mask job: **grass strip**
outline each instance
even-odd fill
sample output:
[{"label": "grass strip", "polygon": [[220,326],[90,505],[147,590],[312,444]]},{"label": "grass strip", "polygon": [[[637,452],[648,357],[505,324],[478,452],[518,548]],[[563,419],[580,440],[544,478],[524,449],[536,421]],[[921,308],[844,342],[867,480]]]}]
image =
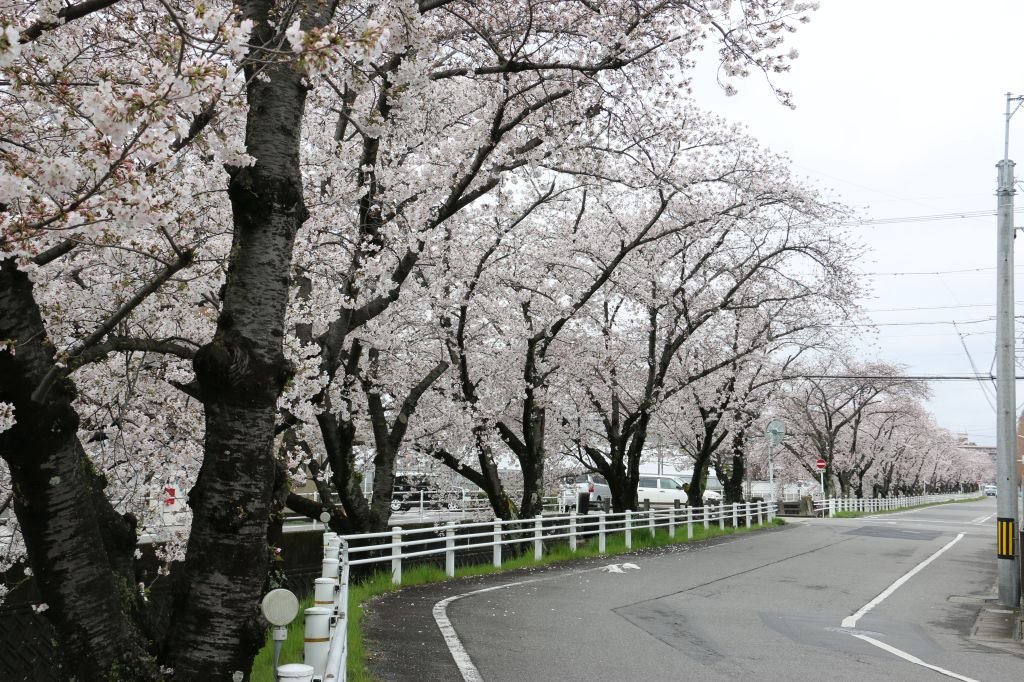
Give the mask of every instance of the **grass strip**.
[{"label": "grass strip", "polygon": [[[500,568],[487,564],[476,564],[457,567],[455,578],[448,577],[443,568],[433,565],[420,565],[402,569],[402,585],[392,584],[390,569],[375,573],[368,579],[350,586],[349,603],[347,679],[352,682],[376,682],[366,668],[362,629],[363,603],[374,597],[407,587],[512,571],[523,568],[543,566],[602,556],[608,557],[644,549],[663,547],[711,539],[716,537],[756,531],[767,527],[784,525],[784,520],[777,518],[770,523],[748,527],[719,529],[715,524],[706,529],[699,523],[693,524],[693,539],[687,539],[686,523],[677,524],[674,537],[669,536],[667,527],[656,528],[653,537],[646,526],[633,526],[632,531],[632,548],[626,549],[624,531],[606,533],[606,550],[603,554],[598,551],[598,538],[594,537],[578,544],[576,552],[571,551],[567,542],[560,539],[546,544],[541,560],[534,560],[532,551],[504,561]],[[289,627],[287,640],[283,646],[279,664],[303,662],[303,615],[305,609],[312,605],[312,595],[300,601],[299,615]],[[251,678],[255,682],[273,682],[273,647],[271,637],[268,631],[266,643],[254,661]],[[532,543],[532,539],[526,539],[523,545]]]}]

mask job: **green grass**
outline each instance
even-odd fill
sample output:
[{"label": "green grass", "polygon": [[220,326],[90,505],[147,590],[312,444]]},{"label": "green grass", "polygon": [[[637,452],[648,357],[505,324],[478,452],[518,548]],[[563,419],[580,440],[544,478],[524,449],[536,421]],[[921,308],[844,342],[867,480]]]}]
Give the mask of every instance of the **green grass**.
[{"label": "green grass", "polygon": [[956,500],[941,502],[934,502],[918,505],[893,509],[863,512],[855,511],[840,511],[835,513],[835,518],[857,518],[870,515],[876,515],[901,512],[954,503],[975,502],[984,499],[984,496],[979,495],[978,497],[960,500]]},{"label": "green grass", "polygon": [[[525,554],[505,560],[499,569],[490,564],[480,564],[457,567],[455,578],[449,578],[443,569],[432,565],[403,568],[401,586],[392,585],[390,571],[377,572],[367,580],[351,586],[349,594],[348,652],[347,675],[352,682],[376,682],[366,669],[361,625],[364,614],[362,605],[370,598],[411,586],[561,563],[601,556],[611,556],[628,552],[710,539],[716,537],[760,530],[764,527],[785,524],[782,519],[776,518],[772,523],[759,526],[721,529],[713,522],[706,531],[700,523],[694,523],[692,540],[688,540],[685,523],[677,525],[675,537],[670,537],[666,528],[658,528],[653,538],[647,526],[641,525],[632,528],[632,549],[626,550],[624,532],[609,532],[606,536],[606,552],[602,555],[598,550],[598,541],[596,537],[578,545],[577,551],[572,552],[566,541],[552,541],[546,544],[540,561],[533,560],[532,541],[524,539],[524,545],[531,547]],[[288,640],[284,643],[280,663],[301,662],[303,653],[303,626],[301,613],[313,603],[311,596],[303,600],[300,606],[300,617],[289,627]],[[272,682],[272,642],[268,632],[267,643],[253,662],[252,677],[253,682]]]}]

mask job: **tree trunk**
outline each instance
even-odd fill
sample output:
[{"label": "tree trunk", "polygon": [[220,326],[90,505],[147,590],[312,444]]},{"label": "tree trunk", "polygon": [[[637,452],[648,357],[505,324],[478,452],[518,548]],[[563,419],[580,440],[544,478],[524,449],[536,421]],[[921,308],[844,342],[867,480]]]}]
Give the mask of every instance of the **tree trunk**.
[{"label": "tree trunk", "polygon": [[[285,61],[261,65],[258,78],[252,61],[246,69],[249,110],[246,131],[246,149],[256,159],[253,166],[232,169],[228,192],[233,211],[234,235],[222,309],[214,339],[197,352],[193,365],[203,393],[206,421],[204,461],[189,499],[194,515],[185,559],[186,592],[178,596],[167,657],[177,680],[248,678],[252,659],[265,640],[256,607],[266,584],[268,564],[267,527],[274,473],[273,449],[276,406],[289,372],[282,348],[294,236],[307,216],[302,194],[299,145],[306,90],[296,65]],[[245,7],[247,16],[257,21],[253,41],[269,41],[274,33],[267,20],[268,5],[254,2]]]},{"label": "tree trunk", "polygon": [[13,259],[0,260],[0,338],[13,342],[16,352],[0,351],[0,400],[15,405],[16,426],[0,434],[0,454],[8,464],[15,492],[14,507],[28,551],[28,559],[48,609],[46,615],[57,631],[65,676],[87,681],[116,679],[158,679],[158,672],[148,644],[132,619],[140,607],[132,565],[135,542],[134,518],[116,515],[102,492],[103,485],[76,437],[79,419],[71,403],[76,392],[71,380],[60,380],[36,403],[31,393],[54,367],[53,351],[27,275],[17,269]]}]

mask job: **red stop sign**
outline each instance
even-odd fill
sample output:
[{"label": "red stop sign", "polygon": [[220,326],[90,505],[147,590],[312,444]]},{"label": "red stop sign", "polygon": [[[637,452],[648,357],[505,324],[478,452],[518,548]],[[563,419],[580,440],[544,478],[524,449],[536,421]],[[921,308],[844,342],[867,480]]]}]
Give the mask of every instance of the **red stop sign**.
[{"label": "red stop sign", "polygon": [[826,467],[826,460],[820,458],[816,460],[816,468],[819,470],[824,470]]}]

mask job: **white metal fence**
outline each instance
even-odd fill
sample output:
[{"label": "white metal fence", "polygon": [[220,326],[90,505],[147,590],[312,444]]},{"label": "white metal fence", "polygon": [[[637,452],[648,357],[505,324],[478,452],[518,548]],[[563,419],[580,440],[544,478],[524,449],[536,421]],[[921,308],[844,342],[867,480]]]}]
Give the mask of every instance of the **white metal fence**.
[{"label": "white metal fence", "polygon": [[931,504],[978,498],[981,493],[955,493],[885,498],[833,498],[815,500],[814,505],[817,512],[833,517],[840,512],[864,512],[868,513],[886,511]]},{"label": "white metal fence", "polygon": [[306,610],[304,658],[307,666],[312,666],[312,675],[294,679],[340,682],[345,679],[347,624],[348,580],[350,567],[373,564],[389,564],[393,583],[401,584],[404,561],[444,556],[446,575],[455,576],[456,554],[490,549],[494,566],[501,567],[506,546],[515,544],[527,546],[538,561],[542,556],[545,542],[566,540],[571,551],[575,551],[589,538],[597,538],[598,552],[605,553],[609,534],[623,534],[626,549],[632,548],[635,533],[648,533],[654,536],[659,528],[665,528],[670,537],[683,532],[692,539],[695,525],[706,528],[747,527],[770,522],[775,515],[771,503],[757,502],[696,508],[676,507],[614,513],[599,512],[585,515],[538,516],[532,519],[461,523],[451,522],[425,528],[406,529],[396,526],[387,532],[342,536],[329,532],[324,533],[324,554],[322,578],[315,580],[314,606]]}]

